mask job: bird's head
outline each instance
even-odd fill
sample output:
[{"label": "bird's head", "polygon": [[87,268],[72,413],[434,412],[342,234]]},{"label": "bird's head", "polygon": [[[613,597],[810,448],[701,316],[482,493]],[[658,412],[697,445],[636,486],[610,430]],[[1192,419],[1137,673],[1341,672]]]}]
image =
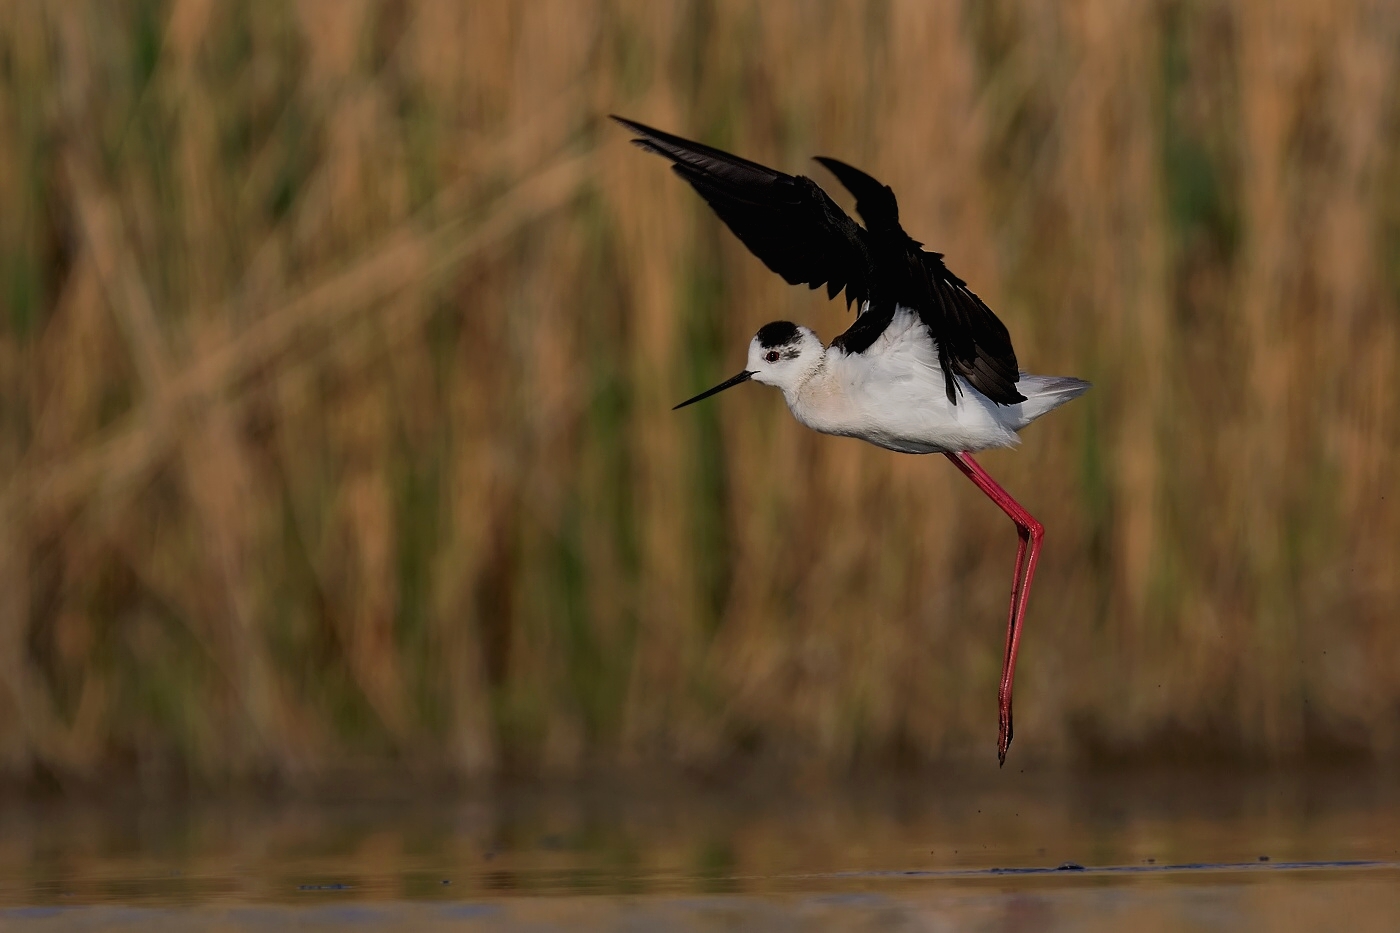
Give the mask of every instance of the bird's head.
[{"label": "bird's head", "polygon": [[777,321],[764,325],[750,341],[746,369],[715,387],[674,407],[680,408],[701,400],[740,383],[750,380],[777,387],[790,394],[800,387],[821,364],[825,354],[824,344],[812,330],[786,321]]},{"label": "bird's head", "polygon": [[752,373],[754,381],[774,386],[786,391],[798,388],[820,364],[825,354],[824,344],[811,329],[784,321],[778,321],[764,325],[750,341],[746,369]]}]

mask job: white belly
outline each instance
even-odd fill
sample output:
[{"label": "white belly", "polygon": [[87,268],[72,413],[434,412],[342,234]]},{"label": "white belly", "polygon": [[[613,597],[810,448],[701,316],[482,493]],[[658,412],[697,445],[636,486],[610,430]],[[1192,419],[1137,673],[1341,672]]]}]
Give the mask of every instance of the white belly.
[{"label": "white belly", "polygon": [[856,400],[842,400],[824,405],[789,401],[794,416],[803,424],[822,433],[858,438],[881,447],[904,453],[935,453],[984,450],[989,448],[1014,446],[1019,440],[1016,430],[1001,417],[996,405],[960,379],[962,391],[956,406],[949,404],[940,378],[936,395],[922,394],[911,397],[910,393],[897,391],[868,393]]},{"label": "white belly", "polygon": [[787,393],[788,405],[799,422],[822,433],[855,437],[884,448],[905,453],[942,453],[1012,446],[1019,442],[1016,430],[1024,424],[1019,406],[998,406],[960,378],[957,405],[949,402],[935,346],[926,328],[913,313],[901,310],[874,346],[861,354],[847,355],[838,349],[829,350],[824,366],[794,393]]}]

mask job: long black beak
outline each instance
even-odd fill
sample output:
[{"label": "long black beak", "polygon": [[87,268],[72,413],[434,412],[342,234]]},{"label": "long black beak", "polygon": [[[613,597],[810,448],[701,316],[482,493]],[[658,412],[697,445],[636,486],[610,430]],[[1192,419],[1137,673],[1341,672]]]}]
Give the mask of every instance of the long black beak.
[{"label": "long black beak", "polygon": [[672,410],[676,410],[707,398],[727,389],[749,380],[755,374],[750,371],[742,371],[724,382],[677,405]]}]

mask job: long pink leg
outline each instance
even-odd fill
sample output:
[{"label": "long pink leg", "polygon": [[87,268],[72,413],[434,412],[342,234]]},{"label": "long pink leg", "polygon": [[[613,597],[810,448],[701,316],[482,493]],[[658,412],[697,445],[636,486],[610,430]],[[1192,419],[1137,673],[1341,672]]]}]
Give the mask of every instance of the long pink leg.
[{"label": "long pink leg", "polygon": [[1012,688],[1017,655],[1027,603],[1044,533],[1044,526],[1011,497],[967,452],[945,454],[948,458],[1013,520],[1018,530],[1019,542],[1009,610],[1007,638],[999,694],[999,722],[998,753],[999,761],[1003,766],[1012,737]]}]

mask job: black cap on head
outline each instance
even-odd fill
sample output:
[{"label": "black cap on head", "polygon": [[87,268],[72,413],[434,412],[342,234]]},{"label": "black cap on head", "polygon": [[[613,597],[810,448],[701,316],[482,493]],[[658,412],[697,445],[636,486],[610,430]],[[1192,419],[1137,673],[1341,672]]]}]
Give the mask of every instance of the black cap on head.
[{"label": "black cap on head", "polygon": [[798,330],[795,324],[787,321],[776,321],[764,325],[757,333],[758,340],[764,348],[775,348],[787,345],[795,340],[798,335]]}]

